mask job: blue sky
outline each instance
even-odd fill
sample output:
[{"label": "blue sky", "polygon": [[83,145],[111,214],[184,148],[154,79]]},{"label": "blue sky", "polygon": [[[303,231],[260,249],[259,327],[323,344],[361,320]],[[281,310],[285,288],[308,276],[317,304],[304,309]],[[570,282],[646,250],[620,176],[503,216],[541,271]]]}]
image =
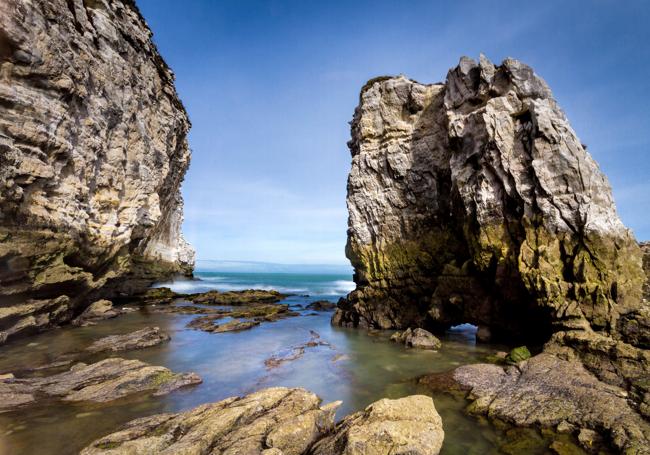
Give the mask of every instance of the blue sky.
[{"label": "blue sky", "polygon": [[541,1],[351,1],[137,0],[161,53],[176,74],[178,90],[193,123],[189,139],[194,156],[184,184],[186,237],[196,248],[199,259],[262,261],[286,263],[347,263],[344,254],[347,215],[345,205],[346,180],[351,161],[347,147],[349,124],[362,85],[372,76],[403,74],[425,83],[442,81],[463,54],[477,58],[481,51],[496,63],[511,55],[529,64],[547,81],[578,134],[610,179],[620,215],[640,240],[650,239],[650,37],[650,2],[642,0]]}]

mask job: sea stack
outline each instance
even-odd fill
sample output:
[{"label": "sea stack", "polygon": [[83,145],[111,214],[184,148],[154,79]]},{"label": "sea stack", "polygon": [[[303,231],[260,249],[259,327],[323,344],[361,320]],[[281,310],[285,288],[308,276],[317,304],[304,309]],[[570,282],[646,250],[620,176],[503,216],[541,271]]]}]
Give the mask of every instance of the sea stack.
[{"label": "sea stack", "polygon": [[174,76],[152,43],[152,34],[132,0],[35,0],[31,1],[7,0],[0,3],[0,343],[13,336],[47,328],[74,319],[94,299],[141,290],[153,281],[178,273],[192,275],[194,253],[181,234],[183,215],[180,187],[191,158],[186,136],[191,124],[174,88]]},{"label": "sea stack", "polygon": [[[340,302],[332,323],[339,325],[389,329],[415,327],[441,330],[460,323],[476,324],[484,336],[511,342],[516,339],[542,343],[552,339],[562,344],[594,346],[593,337],[603,337],[610,342],[642,346],[634,329],[647,322],[647,303],[641,298],[644,280],[641,248],[617,215],[609,183],[574,132],[545,82],[529,66],[510,58],[497,67],[482,55],[479,62],[463,56],[458,66],[450,70],[444,84],[421,84],[403,76],[375,78],[364,85],[351,127],[352,167],[348,181],[349,220],[347,254],[355,269],[356,289]],[[572,335],[590,338],[590,342],[571,341]],[[595,357],[608,356],[599,344]],[[608,367],[595,364],[596,371]]]}]

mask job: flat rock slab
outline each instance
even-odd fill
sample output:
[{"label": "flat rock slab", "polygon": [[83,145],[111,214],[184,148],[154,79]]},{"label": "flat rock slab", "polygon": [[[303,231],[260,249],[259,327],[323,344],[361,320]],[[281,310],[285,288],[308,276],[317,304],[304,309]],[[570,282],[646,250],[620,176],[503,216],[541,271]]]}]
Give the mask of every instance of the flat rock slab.
[{"label": "flat rock slab", "polygon": [[12,378],[0,380],[0,411],[7,411],[21,405],[37,401],[40,399],[56,397],[64,401],[78,401],[107,402],[137,393],[149,392],[155,395],[163,395],[182,387],[200,383],[202,379],[195,373],[175,373],[161,366],[153,366],[138,360],[128,360],[120,358],[110,358],[89,365],[81,363],[72,366],[69,371],[42,378]]},{"label": "flat rock slab", "polygon": [[82,455],[108,454],[113,455],[198,454],[331,455],[370,455],[389,454],[434,455],[439,453],[444,437],[441,420],[430,397],[412,396],[397,400],[381,400],[372,404],[364,411],[353,414],[334,426],[334,414],[341,402],[320,406],[320,398],[304,389],[279,387],[264,389],[241,398],[228,398],[216,403],[206,404],[183,413],[155,415],[130,422],[119,431],[96,440],[82,451]]},{"label": "flat rock slab", "polygon": [[148,327],[137,331],[122,335],[113,335],[102,338],[94,342],[85,350],[92,353],[103,352],[115,352],[145,348],[158,345],[171,339],[169,335],[162,331],[157,327]]},{"label": "flat rock slab", "polygon": [[650,454],[650,424],[630,407],[624,390],[601,382],[578,362],[564,360],[554,355],[543,353],[507,368],[491,364],[479,364],[459,367],[454,372],[454,379],[463,387],[470,391],[469,399],[474,400],[469,409],[474,413],[486,414],[492,418],[497,418],[517,426],[536,426],[574,429],[576,433],[586,434],[585,430],[600,430],[610,440],[616,449],[636,454]]},{"label": "flat rock slab", "polygon": [[[229,332],[246,330],[256,326],[263,322],[270,322],[289,317],[297,316],[300,314],[289,310],[288,305],[278,304],[264,304],[254,303],[235,307],[236,309],[230,309],[216,310],[208,313],[204,316],[198,317],[188,323],[186,327],[208,332],[215,333]],[[225,318],[233,318],[230,321],[222,323],[219,321]]]},{"label": "flat rock slab", "polygon": [[185,295],[184,298],[198,304],[211,305],[223,305],[232,306],[259,303],[275,303],[280,301],[288,296],[274,290],[262,290],[248,289],[250,290],[220,292],[215,290],[204,293]]},{"label": "flat rock slab", "polygon": [[350,415],[338,424],[332,434],[317,442],[310,453],[314,455],[324,455],[341,454],[350,455],[383,454],[433,455],[440,453],[444,438],[442,422],[431,398],[423,395],[416,395],[394,400],[382,399],[370,405],[363,411]]},{"label": "flat rock slab", "polygon": [[325,300],[319,300],[311,303],[306,306],[305,309],[324,312],[325,311],[331,311],[335,310],[337,306],[335,303]]}]

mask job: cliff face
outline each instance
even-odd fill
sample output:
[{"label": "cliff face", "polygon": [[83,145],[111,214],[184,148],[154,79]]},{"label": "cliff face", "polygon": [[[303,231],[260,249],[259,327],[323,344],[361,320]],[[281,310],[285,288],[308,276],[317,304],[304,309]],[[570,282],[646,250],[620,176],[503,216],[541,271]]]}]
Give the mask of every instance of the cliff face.
[{"label": "cliff face", "polygon": [[181,235],[182,201],[179,191],[190,157],[186,136],[190,123],[173,85],[173,74],[161,58],[151,40],[152,34],[131,0],[5,0],[0,3],[0,342],[11,336],[64,322],[81,312],[91,298],[133,291],[172,273],[191,274],[195,254]]},{"label": "cliff face", "polygon": [[621,323],[645,312],[640,290],[645,279],[639,245],[617,216],[608,182],[579,140],[545,82],[527,66],[510,58],[497,67],[482,56],[479,63],[465,57],[449,72],[445,84],[423,85],[400,76],[372,80],[363,88],[352,124],[352,167],[348,182],[349,221],[347,254],[355,268],[356,289],[340,305],[332,322],[343,325],[391,328],[418,326],[440,329],[466,322],[478,325],[480,337],[547,341],[553,333],[573,330],[610,336],[617,340],[634,342],[634,335]]}]

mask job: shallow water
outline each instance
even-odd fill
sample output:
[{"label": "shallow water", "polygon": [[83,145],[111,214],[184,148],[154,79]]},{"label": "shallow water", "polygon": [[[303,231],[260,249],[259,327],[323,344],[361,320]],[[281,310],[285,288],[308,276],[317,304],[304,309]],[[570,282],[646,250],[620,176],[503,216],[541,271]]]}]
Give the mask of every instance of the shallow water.
[{"label": "shallow water", "polygon": [[[204,379],[202,384],[161,397],[140,396],[106,404],[69,404],[53,401],[15,412],[0,414],[0,454],[74,454],[94,439],[113,431],[130,419],[156,413],[184,410],[200,404],[247,393],[268,386],[299,386],[315,392],[326,402],[342,399],[343,403],[337,414],[338,419],[383,397],[395,398],[415,393],[431,394],[416,385],[413,379],[426,373],[447,371],[459,365],[483,361],[486,355],[501,347],[475,344],[473,332],[467,326],[446,334],[440,352],[409,350],[388,341],[388,332],[374,335],[357,330],[337,328],[330,325],[331,312],[312,315],[312,311],[301,311],[301,316],[263,324],[248,331],[213,334],[184,328],[195,315],[161,314],[141,310],[86,328],[63,328],[12,343],[0,349],[0,373],[14,372],[53,361],[61,354],[82,349],[101,336],[125,333],[147,326],[158,326],[172,336],[171,342],[143,350],[120,353],[121,357],[138,359],[178,371],[195,371]],[[320,298],[335,301],[349,290],[351,277],[343,275],[224,274],[198,272],[201,281],[174,282],[175,291],[200,292],[211,289],[272,288],[304,294],[288,297],[284,303],[303,305]],[[494,443],[499,434],[489,424],[464,414],[465,400],[447,395],[434,395],[436,406],[443,419],[445,432],[444,454],[475,454],[496,453]],[[331,345],[306,349],[302,357],[269,370],[263,362],[270,357],[281,354],[309,340],[312,329]],[[106,357],[101,355],[87,360],[93,361]]]}]

